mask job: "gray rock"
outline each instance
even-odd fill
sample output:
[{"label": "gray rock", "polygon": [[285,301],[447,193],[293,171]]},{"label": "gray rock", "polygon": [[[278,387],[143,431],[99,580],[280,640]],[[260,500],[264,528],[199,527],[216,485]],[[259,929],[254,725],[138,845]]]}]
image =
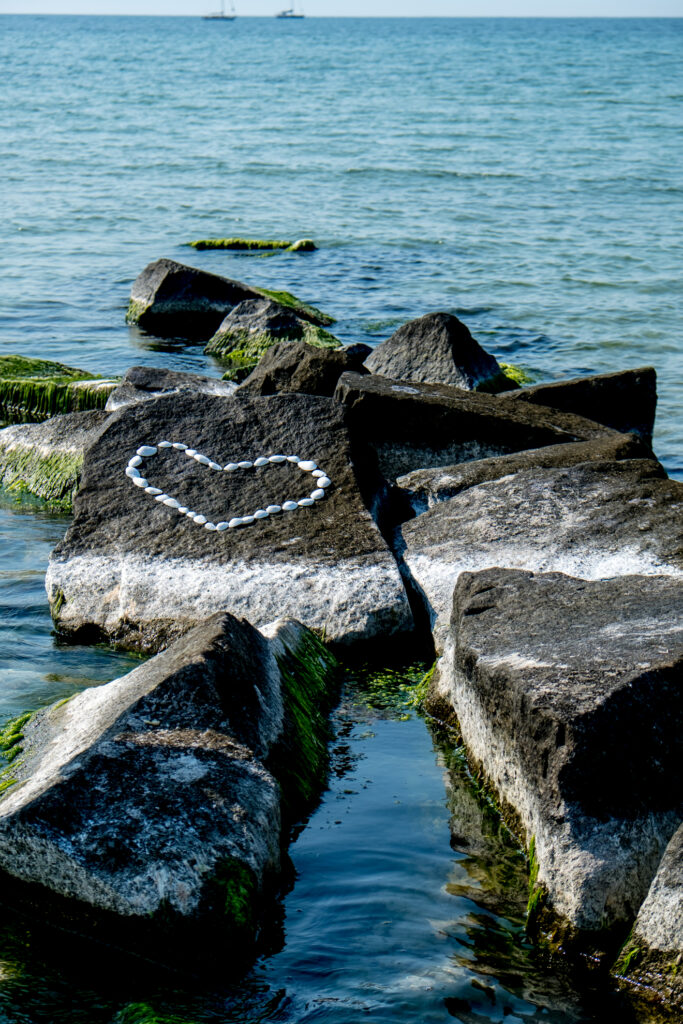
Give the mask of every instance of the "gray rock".
[{"label": "gray rock", "polygon": [[163,395],[172,395],[184,392],[217,396],[230,396],[236,389],[236,384],[201,375],[145,366],[134,366],[127,370],[119,386],[110,394],[105,408],[109,413],[129,405],[154,399]]},{"label": "gray rock", "polygon": [[[381,637],[385,642],[413,627],[406,595],[393,557],[361,499],[355,472],[366,472],[359,458],[351,462],[350,444],[339,407],[331,399],[300,395],[220,398],[182,394],[127,407],[113,414],[87,454],[72,527],[51,557],[46,583],[55,621],[62,632],[104,636],[124,645],[154,650],[218,610],[227,610],[261,625],[286,614],[326,632],[328,639],[343,643]],[[324,498],[298,510],[272,514],[247,526],[216,533],[161,504],[125,475],[127,463],[140,447],[164,441],[185,444],[222,466],[277,454],[315,461],[332,482]],[[143,472],[149,483],[216,525],[307,496],[316,489],[316,479],[289,462],[230,472],[217,471],[172,448],[161,450],[132,473]]]},{"label": "gray rock", "polygon": [[[244,953],[256,934],[264,898],[278,881],[281,852],[287,837],[282,808],[306,805],[325,777],[326,722],[315,706],[329,707],[333,692],[335,662],[315,636],[295,621],[274,623],[265,637],[245,621],[217,614],[162,653],[125,676],[38,712],[22,728],[2,782],[8,783],[0,800],[0,869],[29,887],[26,898],[44,915],[47,897],[52,923],[66,920],[71,931],[99,930],[109,941],[156,959],[169,958],[182,964]],[[15,894],[21,902],[28,890],[20,886]]]},{"label": "gray rock", "polygon": [[600,462],[651,457],[650,449],[642,441],[630,435],[615,435],[602,439],[536,448],[509,455],[415,471],[398,478],[397,486],[407,492],[413,509],[420,513],[440,502],[451,498],[472,486],[533,468],[567,467],[584,462]]},{"label": "gray rock", "polygon": [[471,335],[469,329],[453,315],[441,312],[428,314],[403,325],[387,340],[378,345],[366,361],[366,366],[371,373],[399,380],[446,384],[467,390],[501,390],[515,386],[505,378],[497,360],[484,350]]},{"label": "gray rock", "polygon": [[240,393],[263,395],[287,392],[295,392],[328,396],[333,396],[339,377],[346,371],[365,373],[362,364],[365,357],[371,351],[369,347],[360,344],[338,349],[316,348],[304,342],[279,342],[271,347],[262,357],[257,366],[240,387]]},{"label": "gray rock", "polygon": [[561,572],[587,580],[630,574],[681,574],[683,567],[683,484],[667,479],[659,463],[642,459],[613,462],[591,462],[565,468],[531,469],[474,486],[439,504],[401,527],[396,546],[402,554],[404,573],[425,602],[437,649],[441,649],[449,618],[453,590],[460,573],[493,567],[525,569],[538,572]]},{"label": "gray rock", "polygon": [[[639,911],[632,932],[615,965],[613,971],[621,987],[634,997],[636,1003],[658,1003],[672,1014],[683,1014],[683,823],[669,843],[646,898]],[[680,777],[680,763],[676,769]]]},{"label": "gray rock", "polygon": [[347,422],[355,441],[360,445],[368,445],[376,452],[382,473],[389,481],[414,470],[503,455],[548,445],[616,436],[608,428],[577,416],[521,403],[502,403],[495,396],[467,392],[455,387],[397,381],[378,376],[344,373],[339,381],[334,398],[344,407]]},{"label": "gray rock", "polygon": [[636,433],[651,445],[657,400],[656,383],[656,371],[651,367],[641,368],[535,385],[510,392],[502,397],[506,401],[519,401],[537,404],[577,414],[596,421],[619,431]]},{"label": "gray rock", "polygon": [[679,693],[683,674],[683,579],[635,576],[588,582],[557,574],[539,575],[495,569],[461,576],[454,592],[448,642],[437,669],[432,699],[447,701],[456,713],[466,748],[514,817],[531,850],[533,894],[530,901],[531,927],[556,945],[576,944],[596,955],[607,953],[631,921],[645,896],[664,849],[680,821],[683,796],[680,767],[683,760],[683,718]]},{"label": "gray rock", "polygon": [[73,496],[77,489],[85,450],[92,442],[107,416],[106,412],[97,410],[56,415],[42,423],[13,425],[0,430],[0,484],[11,491],[28,492],[48,501],[51,506],[66,511],[70,510]]}]

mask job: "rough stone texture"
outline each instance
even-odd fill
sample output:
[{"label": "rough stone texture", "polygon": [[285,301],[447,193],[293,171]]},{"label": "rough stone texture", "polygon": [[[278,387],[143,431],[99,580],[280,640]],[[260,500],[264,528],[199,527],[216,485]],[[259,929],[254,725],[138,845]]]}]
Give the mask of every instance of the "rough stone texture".
[{"label": "rough stone texture", "polygon": [[441,312],[428,314],[403,325],[387,340],[379,344],[368,358],[365,365],[371,373],[399,380],[447,384],[470,391],[481,388],[499,390],[514,387],[505,377],[495,358],[485,351],[471,335],[469,329],[453,315]]},{"label": "rough stone texture", "polygon": [[420,513],[440,502],[455,496],[470,487],[529,469],[540,468],[566,467],[586,462],[647,458],[652,456],[649,447],[636,437],[629,435],[617,435],[598,440],[549,446],[508,455],[447,466],[415,471],[398,478],[397,485],[408,493],[413,510]]},{"label": "rough stone texture", "polygon": [[497,456],[548,445],[616,436],[608,428],[577,416],[521,403],[502,404],[495,396],[467,392],[454,387],[416,383],[408,384],[378,376],[344,373],[339,381],[334,398],[345,408],[346,419],[355,442],[362,446],[369,445],[376,451],[381,471],[389,481],[414,470]]},{"label": "rough stone texture", "polygon": [[[632,933],[613,970],[621,986],[634,996],[637,1002],[658,1002],[674,1013],[683,1014],[683,823],[669,843],[645,900],[638,913]],[[675,770],[680,779],[680,763]]]},{"label": "rough stone texture", "polygon": [[252,372],[266,352],[278,342],[303,340],[311,346],[326,348],[338,348],[342,345],[332,334],[300,317],[295,312],[272,300],[260,299],[241,302],[226,316],[205,348],[205,352],[224,362],[227,366],[225,377],[231,380],[242,380]]},{"label": "rough stone texture", "polygon": [[[274,623],[267,639],[247,622],[219,613],[150,661],[125,676],[38,712],[23,727],[19,750],[4,773],[5,790],[0,800],[0,868],[11,876],[71,902],[57,904],[71,922],[80,915],[82,928],[103,912],[106,937],[152,956],[170,955],[181,962],[206,954],[219,959],[227,943],[249,943],[255,936],[263,893],[278,879],[281,849],[287,842],[281,819],[281,791],[291,799],[294,774],[279,774],[283,754],[298,758],[302,777],[316,775],[317,788],[324,777],[319,764],[307,761],[295,717],[312,697],[329,707],[335,661],[312,633],[293,621]],[[324,718],[310,719],[311,734],[323,724],[322,734],[308,739],[325,745]]]},{"label": "rough stone texture", "polygon": [[103,411],[93,410],[55,416],[41,423],[12,425],[0,431],[0,484],[10,490],[31,493],[64,510],[70,510],[73,496],[77,489],[85,450],[93,440],[108,415]]},{"label": "rough stone texture", "polygon": [[360,344],[334,350],[317,348],[303,342],[279,342],[272,346],[263,356],[257,366],[240,387],[240,393],[263,395],[287,392],[295,392],[328,396],[333,396],[339,377],[346,371],[365,373],[362,362],[371,350],[368,346]]},{"label": "rough stone texture", "polygon": [[110,394],[105,409],[110,412],[129,405],[154,399],[163,395],[179,394],[184,392],[217,396],[229,396],[235,392],[236,384],[201,375],[145,366],[134,366],[127,370],[119,386]]},{"label": "rough stone texture", "polygon": [[653,367],[644,367],[638,369],[628,370],[579,378],[551,383],[543,383],[510,392],[504,396],[504,400],[528,402],[554,408],[584,416],[622,432],[634,432],[651,445],[657,400],[656,373]]},{"label": "rough stone texture", "polygon": [[680,766],[683,761],[683,624],[679,613],[683,602],[683,580],[662,576],[632,576],[588,582],[557,574],[540,575],[497,569],[461,575],[454,593],[448,641],[433,682],[435,696],[452,704],[467,748],[521,826],[529,847],[533,838],[531,925],[558,944],[578,943],[598,954],[619,940],[641,905],[668,840],[680,822],[683,794]]},{"label": "rough stone texture", "polygon": [[287,293],[266,294],[266,290],[253,288],[239,282],[190,267],[168,259],[160,259],[148,265],[133,283],[127,316],[127,320],[160,337],[174,337],[206,341],[213,335],[232,308],[245,300],[262,299],[265,294],[287,305],[295,304],[298,316],[313,323],[324,324],[331,322],[330,318],[304,303],[299,303]]},{"label": "rough stone texture", "polygon": [[584,463],[567,468],[531,469],[471,487],[400,527],[397,544],[404,571],[426,604],[437,650],[441,649],[450,613],[453,589],[461,572],[493,567],[526,569],[538,572],[555,571],[590,580],[629,574],[681,574],[683,567],[683,484],[667,479],[659,463],[641,459],[616,462]]},{"label": "rough stone texture", "polygon": [[[405,592],[394,559],[362,501],[355,473],[373,472],[371,467],[351,463],[349,441],[339,407],[330,399],[301,395],[219,398],[179,394],[114,412],[87,455],[73,523],[64,540],[53,552],[47,574],[48,593],[59,630],[105,636],[125,645],[153,650],[217,610],[229,610],[259,626],[285,614],[325,631],[328,639],[344,643],[371,638],[388,638],[411,628],[412,622]],[[308,508],[278,514],[241,528],[212,533],[152,498],[123,474],[128,461],[140,446],[163,440],[186,443],[221,464],[276,454],[314,460],[333,480],[325,499]],[[149,482],[215,523],[311,494],[315,479],[289,463],[233,472],[217,472],[174,449],[163,449],[143,467]]]}]

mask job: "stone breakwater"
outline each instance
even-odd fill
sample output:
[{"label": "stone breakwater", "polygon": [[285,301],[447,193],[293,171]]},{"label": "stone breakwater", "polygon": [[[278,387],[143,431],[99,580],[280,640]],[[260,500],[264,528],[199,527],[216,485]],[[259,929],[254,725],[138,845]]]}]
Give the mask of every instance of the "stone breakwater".
[{"label": "stone breakwater", "polygon": [[[683,1006],[680,860],[683,646],[683,485],[668,479],[650,446],[656,399],[654,369],[642,368],[518,390],[454,316],[430,314],[404,326],[372,353],[315,349],[299,336],[259,338],[263,364],[241,385],[133,367],[90,423],[70,413],[25,430],[24,447],[56,451],[74,423],[73,523],[51,557],[46,583],[56,628],[69,637],[104,640],[157,655],[130,676],[40,713],[8,733],[15,756],[0,804],[0,868],[22,881],[28,902],[76,900],[84,921],[106,915],[124,947],[133,941],[123,924],[143,914],[187,938],[207,928],[233,944],[256,935],[269,890],[276,886],[287,814],[314,799],[324,779],[325,711],[334,695],[334,650],[432,650],[436,659],[426,703],[432,715],[456,723],[468,756],[529,854],[528,932],[538,940],[611,968],[633,999],[675,1014]],[[131,308],[149,330],[204,337],[249,297],[246,286],[161,260],[137,279]],[[113,794],[125,794],[126,820],[145,822],[146,853],[114,807]],[[18,441],[0,431],[0,458]],[[203,822],[195,838],[186,834],[189,816]]]}]

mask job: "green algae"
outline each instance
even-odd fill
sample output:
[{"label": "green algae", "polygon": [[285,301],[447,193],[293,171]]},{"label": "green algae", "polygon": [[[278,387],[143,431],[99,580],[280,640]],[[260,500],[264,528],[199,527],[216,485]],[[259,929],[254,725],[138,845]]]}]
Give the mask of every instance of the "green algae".
[{"label": "green algae", "polygon": [[353,706],[363,708],[373,712],[382,712],[384,716],[400,720],[409,720],[414,712],[420,712],[433,670],[426,672],[424,663],[415,663],[407,666],[378,668],[374,666],[362,665],[357,668],[347,668],[345,675],[345,683]]},{"label": "green algae", "polygon": [[159,1013],[150,1005],[146,1003],[132,1003],[120,1010],[114,1019],[113,1024],[195,1024],[187,1018],[173,1014]]},{"label": "green algae", "polygon": [[529,876],[529,893],[527,905],[527,931],[533,931],[540,915],[547,902],[547,890],[544,885],[538,883],[539,864],[537,858],[535,836],[532,836],[529,843],[528,854]]},{"label": "green algae", "polygon": [[0,771],[0,796],[9,788],[17,782],[15,772],[18,765],[17,759],[23,750],[24,728],[29,721],[35,715],[36,711],[28,711],[6,723],[0,733],[0,754],[6,763],[6,767]]},{"label": "green algae", "polygon": [[255,902],[259,890],[253,871],[243,862],[235,858],[229,858],[221,864],[214,877],[213,882],[219,888],[223,902],[223,909],[235,929],[246,936],[254,933],[256,925]]},{"label": "green algae", "polygon": [[612,969],[613,972],[623,977],[627,976],[633,968],[637,966],[642,957],[642,949],[634,944],[631,933],[627,939],[622,946]]},{"label": "green algae", "polygon": [[280,341],[295,341],[302,340],[314,347],[335,349],[341,347],[339,340],[321,327],[302,321],[299,331],[291,331],[286,335],[276,335],[268,331],[253,333],[243,330],[215,335],[208,344],[204,351],[227,364],[223,379],[238,382],[242,381],[251,373],[267,350]]},{"label": "green algae", "polygon": [[522,367],[513,364],[499,363],[500,367],[506,378],[519,387],[531,384],[535,382],[535,377]]},{"label": "green algae", "polygon": [[110,391],[117,382],[113,382],[109,388],[101,385],[106,383],[101,377],[63,364],[16,355],[0,356],[0,410],[3,419],[9,422],[23,421],[28,418],[42,420],[54,415],[83,410],[104,408]]},{"label": "green algae", "polygon": [[42,454],[39,446],[25,447],[16,444],[6,449],[0,448],[0,483],[7,491],[18,493],[28,492],[46,501],[49,507],[56,511],[67,512],[71,511],[73,498],[78,488],[83,461],[83,453],[53,451],[48,454]]},{"label": "green algae", "polygon": [[292,242],[281,240],[246,239],[233,237],[234,238],[201,239],[186,243],[191,247],[197,250],[234,250],[241,251],[264,250],[287,250],[292,246]]},{"label": "green algae", "polygon": [[301,300],[288,291],[277,291],[261,288],[253,288],[254,291],[292,310],[304,319],[320,326],[330,326],[336,322],[334,318],[324,313],[312,305]]}]

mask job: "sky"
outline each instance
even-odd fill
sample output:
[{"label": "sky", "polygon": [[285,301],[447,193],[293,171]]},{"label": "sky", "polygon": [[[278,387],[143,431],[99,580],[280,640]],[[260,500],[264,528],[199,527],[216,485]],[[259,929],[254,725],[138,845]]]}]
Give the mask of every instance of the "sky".
[{"label": "sky", "polygon": [[[476,0],[476,4],[469,0],[300,0],[307,16],[516,16],[533,17],[538,16],[575,17],[580,16],[683,17],[683,0],[544,0]],[[177,15],[196,16],[220,6],[218,0],[0,0],[0,13]],[[235,0],[238,14],[243,16],[254,15],[272,16],[276,8],[283,6],[282,0]]]}]

